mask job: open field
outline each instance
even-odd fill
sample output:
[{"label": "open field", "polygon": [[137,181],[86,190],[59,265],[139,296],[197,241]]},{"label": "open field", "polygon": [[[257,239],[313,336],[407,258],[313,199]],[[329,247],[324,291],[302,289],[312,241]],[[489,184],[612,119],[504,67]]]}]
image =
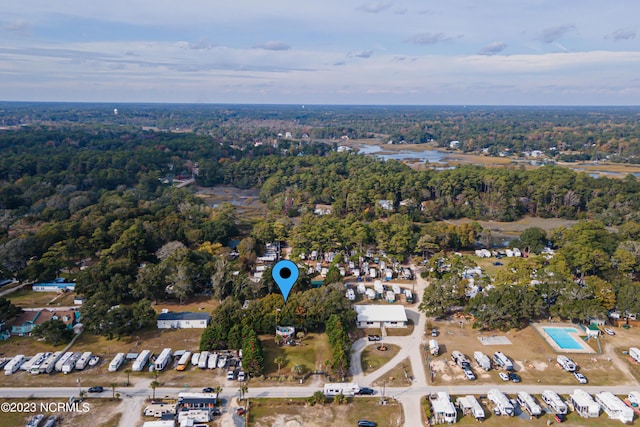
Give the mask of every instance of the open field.
[{"label": "open field", "polygon": [[253,427],[310,427],[355,426],[358,420],[365,419],[376,422],[378,426],[393,427],[403,425],[403,414],[401,405],[392,400],[387,400],[387,405],[381,405],[378,398],[348,398],[348,403],[344,405],[336,405],[332,403],[321,405],[309,406],[304,399],[251,399],[248,426]]},{"label": "open field", "polygon": [[[36,408],[37,410],[33,412],[3,412],[0,423],[4,427],[23,427],[30,418],[39,413],[50,415],[57,415],[59,418],[59,427],[103,427],[118,425],[116,424],[110,424],[112,418],[116,416],[115,411],[121,401],[113,401],[109,399],[86,399],[81,403],[77,412],[50,412],[40,411],[40,404],[47,405],[61,403],[66,403],[66,399],[0,399],[0,402],[30,404],[29,409]],[[84,410],[83,403],[87,403],[86,412]]]},{"label": "open field", "polygon": [[365,375],[373,372],[384,365],[390,360],[399,352],[400,348],[399,346],[391,344],[385,344],[387,351],[381,351],[377,349],[380,344],[376,343],[368,346],[361,352],[361,360],[362,370]]},{"label": "open field", "polygon": [[[481,351],[491,357],[495,351],[501,351],[513,360],[516,371],[522,378],[523,383],[570,385],[579,385],[571,374],[564,371],[556,364],[557,355],[541,336],[532,327],[505,332],[481,332],[473,329],[467,320],[461,327],[457,319],[449,321],[433,321],[432,324],[440,330],[438,340],[440,347],[440,355],[436,357],[430,356],[431,366],[436,372],[435,378],[431,383],[435,385],[454,384],[458,385],[467,383],[462,370],[451,361],[451,353],[455,350],[462,352],[471,360],[471,366],[477,377],[477,384],[502,383],[497,370],[486,372],[479,368],[473,359],[473,351]],[[588,379],[590,385],[612,385],[627,381],[626,376],[619,369],[615,361],[607,354],[571,354],[566,354],[578,364],[580,370]],[[511,341],[512,345],[484,345],[477,338],[481,336],[488,337],[495,336],[506,336]]]},{"label": "open field", "polygon": [[277,366],[274,361],[276,357],[285,357],[286,363],[281,366],[280,373],[281,377],[293,376],[292,368],[297,364],[305,366],[306,371],[323,370],[323,362],[331,358],[327,334],[308,333],[300,345],[294,346],[276,346],[273,335],[264,335],[260,337],[264,350],[265,376],[269,377],[273,377],[277,376]]},{"label": "open field", "polygon": [[397,365],[386,374],[384,376],[373,382],[372,386],[379,387],[387,386],[392,387],[403,387],[410,386],[411,382],[410,378],[413,376],[412,367],[409,358],[406,358]]},{"label": "open field", "polygon": [[34,292],[29,289],[21,289],[7,295],[7,298],[15,305],[24,308],[45,307],[49,306],[54,307],[63,306],[61,307],[72,306],[75,293],[71,292],[60,293],[50,292]]},{"label": "open field", "polygon": [[187,303],[181,304],[177,301],[162,301],[158,304],[152,303],[152,308],[159,313],[164,309],[174,312],[181,312],[185,311],[196,312],[204,312],[211,313],[221,303],[217,299],[209,297],[191,297]]}]

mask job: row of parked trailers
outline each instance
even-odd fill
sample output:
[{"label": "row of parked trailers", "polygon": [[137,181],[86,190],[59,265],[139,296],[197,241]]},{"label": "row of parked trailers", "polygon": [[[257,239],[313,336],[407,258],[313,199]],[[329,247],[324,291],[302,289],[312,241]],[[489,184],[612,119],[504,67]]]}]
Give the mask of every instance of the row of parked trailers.
[{"label": "row of parked trailers", "polygon": [[[551,390],[544,390],[541,395],[541,399],[548,407],[548,412],[564,416],[569,412],[569,403],[575,413],[584,418],[592,418],[599,417],[602,410],[612,419],[627,423],[632,423],[635,412],[634,408],[640,404],[640,393],[632,391],[624,401],[609,391],[596,393],[594,398],[582,389],[576,389],[569,397],[568,404],[555,392]],[[510,399],[507,395],[497,389],[491,389],[487,394],[487,398],[494,406],[493,410],[495,415],[512,416],[516,415],[516,404],[533,417],[538,417],[545,412],[542,407],[533,396],[526,392],[518,392],[515,400]],[[435,423],[455,423],[457,419],[456,410],[447,393],[440,392],[430,397]],[[478,420],[484,420],[485,412],[475,396],[470,395],[459,397],[455,402],[464,415],[472,415]]]},{"label": "row of parked trailers", "polygon": [[28,358],[24,355],[16,355],[4,365],[4,371],[5,375],[11,375],[20,370],[35,374],[51,373],[55,371],[67,374],[75,370],[82,370],[89,365],[92,358],[98,358],[90,352],[65,352],[59,351],[57,352],[37,353],[34,357]]}]

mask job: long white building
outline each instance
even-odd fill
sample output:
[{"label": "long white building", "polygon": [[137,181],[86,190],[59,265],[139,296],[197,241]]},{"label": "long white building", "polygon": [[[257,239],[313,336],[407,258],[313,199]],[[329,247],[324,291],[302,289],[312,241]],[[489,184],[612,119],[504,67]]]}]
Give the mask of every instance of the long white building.
[{"label": "long white building", "polygon": [[574,411],[584,418],[594,418],[599,416],[600,410],[600,406],[588,393],[581,389],[576,389],[573,394],[571,394],[569,398],[569,402],[573,405]]},{"label": "long white building", "polygon": [[634,412],[632,408],[628,406],[620,399],[610,392],[600,392],[595,395],[596,402],[600,404],[605,413],[612,419],[620,420],[624,423],[632,423],[634,416]]},{"label": "long white building", "polygon": [[448,392],[438,392],[435,397],[431,395],[430,400],[432,407],[432,413],[436,424],[443,423],[451,424],[457,422],[457,412],[455,406],[451,401]]}]

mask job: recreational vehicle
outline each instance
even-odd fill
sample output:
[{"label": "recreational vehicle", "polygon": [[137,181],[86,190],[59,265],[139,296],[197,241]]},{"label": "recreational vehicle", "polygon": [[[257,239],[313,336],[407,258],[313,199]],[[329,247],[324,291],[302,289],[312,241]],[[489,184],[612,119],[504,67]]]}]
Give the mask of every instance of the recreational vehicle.
[{"label": "recreational vehicle", "polygon": [[631,347],[629,350],[629,354],[636,362],[640,363],[640,349],[639,349],[635,347]]},{"label": "recreational vehicle", "polygon": [[569,401],[573,405],[574,411],[584,418],[595,418],[599,416],[600,409],[600,405],[585,391],[580,389],[576,389],[573,394],[569,395]]},{"label": "recreational vehicle", "polygon": [[200,356],[197,367],[201,369],[206,369],[208,366],[209,352],[207,351],[203,351],[200,355]]},{"label": "recreational vehicle", "polygon": [[541,395],[542,400],[551,408],[554,413],[564,415],[568,414],[568,406],[561,398],[557,393],[551,390],[544,390]]},{"label": "recreational vehicle", "polygon": [[18,371],[20,367],[25,361],[25,356],[23,355],[15,355],[4,367],[5,375],[11,375],[17,371]]},{"label": "recreational vehicle", "polygon": [[160,371],[164,370],[168,363],[170,362],[172,354],[171,352],[171,348],[164,348],[156,360],[154,364],[154,370],[159,371]]},{"label": "recreational vehicle", "polygon": [[59,372],[62,372],[63,366],[72,356],[74,352],[67,352],[56,362],[55,366],[55,370]]},{"label": "recreational vehicle", "polygon": [[451,356],[453,361],[459,366],[463,369],[469,369],[470,365],[469,361],[465,355],[458,351],[453,351]]},{"label": "recreational vehicle", "polygon": [[207,368],[210,369],[214,369],[217,367],[217,363],[218,355],[215,353],[211,353],[208,355]]},{"label": "recreational vehicle", "polygon": [[39,373],[45,373],[50,374],[55,368],[55,364],[61,357],[64,353],[61,351],[59,351],[52,354],[41,364],[39,369]]},{"label": "recreational vehicle", "polygon": [[144,370],[146,367],[148,363],[149,359],[151,355],[151,351],[149,350],[143,350],[143,351],[139,353],[132,366],[132,371],[136,372],[140,372]]},{"label": "recreational vehicle", "polygon": [[355,396],[360,390],[360,386],[356,383],[328,383],[324,385],[324,392],[325,396],[335,396],[341,394],[344,396]]},{"label": "recreational vehicle", "polygon": [[508,371],[510,371],[514,370],[514,367],[512,362],[504,353],[500,352],[495,352],[494,355],[493,359],[496,364],[504,369]]},{"label": "recreational vehicle", "polygon": [[526,410],[533,417],[539,417],[542,413],[542,409],[540,405],[536,401],[533,396],[526,392],[521,391],[517,393],[517,400],[520,406]]},{"label": "recreational vehicle", "polygon": [[75,368],[77,361],[82,357],[82,353],[78,352],[74,352],[67,360],[63,365],[62,368],[62,372],[65,374],[72,372]]},{"label": "recreational vehicle", "polygon": [[438,340],[432,339],[430,340],[429,341],[429,351],[431,355],[436,356],[439,354],[439,345],[437,341]]},{"label": "recreational vehicle", "polygon": [[558,355],[557,357],[557,361],[558,363],[565,371],[570,372],[574,372],[576,369],[576,364],[568,357],[564,355]]},{"label": "recreational vehicle", "polygon": [[111,372],[116,372],[121,366],[124,363],[125,359],[125,353],[118,353],[110,363],[108,367],[108,371]]},{"label": "recreational vehicle", "polygon": [[92,356],[92,352],[86,351],[88,352],[84,352],[80,358],[76,363],[75,368],[77,370],[83,370],[88,364]]},{"label": "recreational vehicle", "polygon": [[479,367],[488,372],[491,368],[491,361],[489,357],[483,353],[479,351],[475,351],[474,354],[474,358]]},{"label": "recreational vehicle", "polygon": [[[178,364],[176,368],[177,371],[184,371],[187,367],[189,363],[191,356],[192,353],[189,351],[185,351],[180,358],[178,362]],[[205,361],[205,365],[206,367],[206,363]]]},{"label": "recreational vehicle", "polygon": [[513,416],[514,414],[514,407],[509,398],[503,393],[496,389],[492,389],[488,391],[487,397],[495,406],[497,411],[500,415]]},{"label": "recreational vehicle", "polygon": [[32,360],[30,365],[29,372],[33,374],[39,374],[39,368],[52,353],[50,352],[46,352],[48,353],[38,353]]},{"label": "recreational vehicle", "polygon": [[481,405],[478,401],[474,395],[468,395],[463,397],[459,397],[456,402],[462,411],[464,415],[471,415],[478,421],[483,421],[485,418],[485,412]]},{"label": "recreational vehicle", "polygon": [[414,301],[413,294],[411,290],[405,289],[404,292],[406,298],[406,302],[409,303],[413,303]]}]

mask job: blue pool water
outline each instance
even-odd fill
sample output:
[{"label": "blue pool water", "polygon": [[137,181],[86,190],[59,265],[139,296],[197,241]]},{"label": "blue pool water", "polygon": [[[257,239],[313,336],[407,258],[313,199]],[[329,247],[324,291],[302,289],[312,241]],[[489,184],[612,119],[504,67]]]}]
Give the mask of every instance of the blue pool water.
[{"label": "blue pool water", "polygon": [[548,327],[543,327],[544,332],[562,349],[566,350],[575,349],[583,349],[582,345],[568,333],[577,333],[578,331],[574,328]]}]

